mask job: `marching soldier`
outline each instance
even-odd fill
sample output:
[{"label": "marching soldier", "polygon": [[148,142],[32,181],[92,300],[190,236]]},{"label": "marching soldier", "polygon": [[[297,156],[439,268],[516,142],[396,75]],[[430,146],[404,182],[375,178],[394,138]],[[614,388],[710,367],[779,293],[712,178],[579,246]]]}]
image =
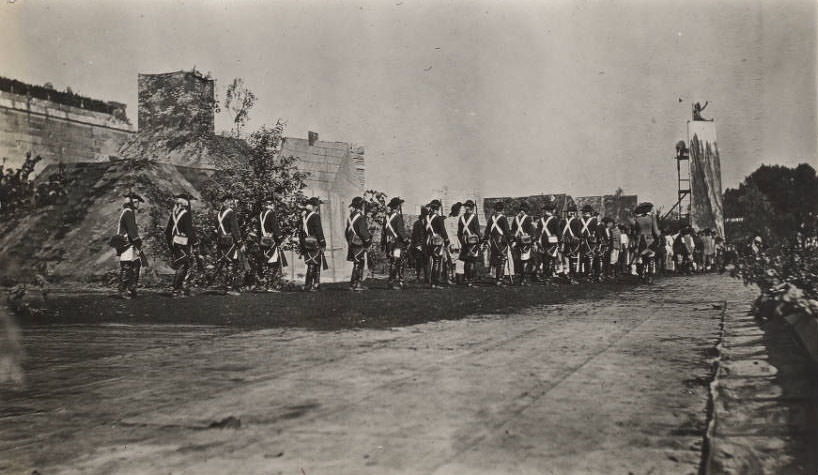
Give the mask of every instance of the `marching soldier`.
[{"label": "marching soldier", "polygon": [[320,286],[320,275],[322,268],[327,268],[324,252],[326,244],[320,217],[318,210],[321,203],[320,199],[316,197],[312,197],[307,202],[302,216],[302,220],[299,238],[302,256],[307,266],[304,291],[318,291]]},{"label": "marching soldier", "polygon": [[367,259],[367,251],[371,243],[371,236],[368,229],[367,220],[363,211],[364,201],[362,197],[355,197],[350,204],[350,214],[347,218],[345,234],[348,245],[348,249],[347,260],[353,263],[353,267],[350,284],[351,291],[362,291],[367,289],[362,285]]},{"label": "marching soldier", "polygon": [[613,237],[612,230],[614,222],[611,218],[606,216],[600,221],[597,229],[598,253],[598,280],[602,280],[610,276],[610,262],[612,250],[612,241]]},{"label": "marching soldier", "polygon": [[415,269],[416,281],[420,281],[423,274],[424,281],[428,282],[427,257],[425,254],[425,221],[428,211],[427,206],[421,206],[418,218],[413,225],[412,234],[412,257]]},{"label": "marching soldier", "polygon": [[431,288],[436,289],[442,289],[440,280],[442,275],[442,264],[445,251],[445,247],[449,245],[449,238],[444,223],[444,218],[440,214],[441,204],[439,200],[433,200],[429,205],[429,213],[425,219],[426,242],[425,253],[431,261]]},{"label": "marching soldier", "polygon": [[598,241],[597,236],[599,224],[597,219],[594,215],[594,209],[589,205],[585,205],[582,209],[581,226],[582,224],[581,235],[581,260],[582,272],[588,280],[594,279],[597,270],[598,258]]},{"label": "marching soldier", "polygon": [[580,270],[581,249],[582,225],[581,218],[576,216],[577,210],[576,205],[572,203],[567,208],[568,217],[563,224],[562,236],[564,269],[568,280],[571,284],[577,284],[576,278]]},{"label": "marching soldier", "polygon": [[264,200],[264,208],[259,215],[260,243],[264,260],[263,272],[265,277],[266,289],[269,292],[280,292],[281,288],[281,281],[282,269],[287,266],[286,258],[281,248],[284,237],[279,226],[278,218],[275,212],[275,203],[273,197],[269,197]]},{"label": "marching soldier", "polygon": [[545,204],[543,208],[544,214],[538,223],[537,234],[539,247],[541,252],[543,267],[543,275],[545,279],[552,279],[562,268],[559,236],[560,238],[561,219],[554,215],[555,205],[550,202]]},{"label": "marching soldier", "polygon": [[511,224],[511,233],[515,239],[512,245],[515,262],[515,269],[520,276],[520,285],[527,286],[527,275],[531,272],[533,237],[535,230],[532,218],[527,215],[527,204],[523,202],[519,207],[518,212]]},{"label": "marching soldier", "polygon": [[406,230],[401,209],[401,204],[405,201],[397,197],[393,197],[387,205],[388,209],[385,219],[381,235],[381,246],[383,250],[387,255],[389,260],[389,276],[387,284],[390,289],[397,290],[401,290],[404,286],[404,275],[405,249],[411,242]]},{"label": "marching soldier", "polygon": [[486,227],[484,237],[484,241],[488,242],[490,246],[490,260],[495,272],[495,282],[497,286],[504,286],[503,278],[507,263],[511,233],[507,219],[503,213],[504,206],[503,203],[498,201],[494,206],[494,213]]},{"label": "marching soldier", "polygon": [[458,221],[457,237],[461,245],[461,249],[459,258],[464,262],[464,278],[465,282],[468,287],[473,287],[476,274],[476,264],[481,258],[481,244],[479,219],[475,211],[475,203],[471,200],[467,200],[464,204],[465,211]]},{"label": "marching soldier", "polygon": [[233,210],[236,206],[236,201],[232,194],[226,194],[223,198],[222,205],[217,216],[219,237],[218,242],[219,259],[215,273],[223,278],[222,288],[227,289],[227,294],[233,296],[240,295],[243,269],[241,263],[242,253],[246,250],[242,239],[236,212]]},{"label": "marching soldier", "polygon": [[124,299],[129,299],[136,296],[141,264],[141,253],[142,241],[139,235],[135,217],[139,204],[144,201],[142,197],[132,192],[125,195],[127,199],[123,206],[118,222],[117,234],[119,238],[120,245],[116,246],[116,251],[119,256],[120,263],[119,296]]},{"label": "marching soldier", "polygon": [[193,257],[194,248],[196,244],[196,238],[190,202],[193,198],[189,193],[181,193],[174,196],[175,202],[165,230],[165,236],[171,255],[171,266],[175,271],[172,288],[172,297],[181,297],[191,294],[186,285],[186,281]]},{"label": "marching soldier", "polygon": [[[453,239],[447,247],[444,267],[445,269],[446,280],[449,285],[464,283],[464,263],[460,258],[462,247],[459,239]],[[444,217],[444,223],[448,236],[457,236],[461,212],[463,205],[461,202],[457,202],[452,205],[448,217]]]}]

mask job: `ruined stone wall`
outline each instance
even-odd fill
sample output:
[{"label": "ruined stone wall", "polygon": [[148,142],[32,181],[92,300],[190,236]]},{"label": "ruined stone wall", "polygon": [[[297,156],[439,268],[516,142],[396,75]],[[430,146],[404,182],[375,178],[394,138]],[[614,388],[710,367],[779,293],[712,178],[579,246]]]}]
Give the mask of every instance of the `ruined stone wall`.
[{"label": "ruined stone wall", "polygon": [[215,134],[214,123],[214,110],[215,102],[214,89],[215,81],[195,72],[178,71],[170,73],[156,74],[138,74],[138,126],[141,133],[156,130],[171,134],[185,133],[197,135],[211,135]]},{"label": "ruined stone wall", "polygon": [[133,135],[132,127],[124,120],[124,115],[95,111],[46,99],[0,90],[0,157],[7,158],[6,167],[17,168],[24,162],[26,152],[44,157],[34,172],[38,172],[49,164],[60,162],[68,163],[108,161],[111,156],[116,156],[118,148]]},{"label": "ruined stone wall", "polygon": [[[344,235],[346,217],[348,213],[348,206],[353,197],[362,195],[365,190],[365,178],[364,147],[343,142],[318,141],[316,133],[314,140],[287,137],[282,146],[282,156],[292,156],[298,159],[297,165],[300,171],[310,173],[306,181],[307,187],[303,192],[308,196],[317,196],[324,201],[320,209],[327,245],[326,253],[329,269],[322,273],[322,279],[329,281],[341,281],[348,280],[352,271],[351,263],[346,261],[346,241]],[[305,271],[302,260],[292,254],[288,259],[290,263],[289,278],[297,280],[303,278]]]}]

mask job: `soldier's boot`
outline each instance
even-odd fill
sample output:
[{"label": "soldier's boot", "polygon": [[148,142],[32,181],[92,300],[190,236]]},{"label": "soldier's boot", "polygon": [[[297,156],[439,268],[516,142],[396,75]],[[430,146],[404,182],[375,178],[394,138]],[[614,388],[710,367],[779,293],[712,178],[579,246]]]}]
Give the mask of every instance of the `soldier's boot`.
[{"label": "soldier's boot", "polygon": [[397,266],[394,258],[390,256],[389,263],[389,276],[387,282],[387,288],[394,288],[396,284],[397,280]]},{"label": "soldier's boot", "polygon": [[131,297],[137,297],[137,288],[139,280],[141,267],[141,261],[137,260],[131,262],[130,271],[128,291]]},{"label": "soldier's boot", "polygon": [[127,299],[131,298],[128,292],[128,286],[130,271],[130,262],[124,261],[120,261],[119,283],[118,288],[118,293],[120,298]]},{"label": "soldier's boot", "polygon": [[307,267],[305,279],[305,283],[303,289],[305,291],[310,291],[312,287],[313,281],[313,266],[310,264],[308,264]]},{"label": "soldier's boot", "polygon": [[503,286],[505,285],[503,281],[505,264],[499,261],[495,267],[495,286]]},{"label": "soldier's boot", "polygon": [[312,286],[310,290],[312,291],[316,291],[320,290],[320,284],[321,266],[320,264],[316,264],[314,265],[313,276],[313,282]]}]

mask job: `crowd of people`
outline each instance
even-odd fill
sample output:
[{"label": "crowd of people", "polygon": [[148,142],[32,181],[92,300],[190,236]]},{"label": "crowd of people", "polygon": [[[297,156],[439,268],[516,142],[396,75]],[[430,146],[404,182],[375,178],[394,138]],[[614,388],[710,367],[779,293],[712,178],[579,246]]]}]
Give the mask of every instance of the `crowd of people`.
[{"label": "crowd of people", "polygon": [[[457,203],[445,214],[439,200],[433,200],[421,208],[417,219],[409,228],[402,211],[403,200],[395,196],[388,202],[383,222],[376,225],[380,233],[372,233],[363,197],[351,199],[345,226],[347,260],[353,264],[349,286],[352,291],[366,290],[368,254],[378,245],[388,259],[387,288],[397,290],[406,288],[406,265],[414,271],[415,280],[435,289],[453,286],[475,286],[486,274],[495,286],[596,282],[632,274],[650,282],[659,271],[697,272],[718,269],[718,255],[725,253],[724,242],[709,229],[696,233],[689,226],[672,235],[660,230],[655,208],[651,203],[640,203],[626,222],[618,223],[586,205],[579,209],[571,203],[565,211],[557,210],[554,203],[546,203],[541,210],[530,210],[525,202],[509,210],[503,202],[496,203],[486,223],[482,225],[473,200]],[[259,229],[243,237],[236,210],[238,203],[232,195],[224,195],[221,201],[214,225],[217,235],[216,286],[230,295],[239,295],[243,289],[247,246],[250,239],[263,250],[263,285],[268,292],[282,291],[282,270],[287,264],[283,248],[290,238],[295,240],[306,269],[303,291],[319,291],[322,271],[327,269],[326,244],[320,211],[321,200],[313,196],[304,203],[297,236],[284,236],[272,197],[264,201],[263,209],[252,225]],[[181,297],[189,294],[188,277],[196,256],[197,236],[191,209],[192,195],[177,194],[164,232],[174,273],[172,294]],[[144,254],[135,215],[143,199],[135,193],[128,193],[120,215],[117,234],[110,240],[120,260],[119,293],[124,299],[135,296]]]}]

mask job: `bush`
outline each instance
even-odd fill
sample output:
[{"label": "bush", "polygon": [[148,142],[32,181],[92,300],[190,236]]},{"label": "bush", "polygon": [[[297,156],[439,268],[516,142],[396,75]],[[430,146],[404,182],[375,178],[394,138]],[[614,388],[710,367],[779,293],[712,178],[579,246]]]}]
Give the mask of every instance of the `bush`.
[{"label": "bush", "polygon": [[755,284],[759,287],[761,294],[755,304],[756,310],[765,315],[781,316],[797,312],[804,312],[818,319],[818,245],[814,239],[802,240],[793,240],[789,243],[777,245],[754,253],[748,246],[740,253],[733,271],[734,276],[743,279],[745,285]]}]

